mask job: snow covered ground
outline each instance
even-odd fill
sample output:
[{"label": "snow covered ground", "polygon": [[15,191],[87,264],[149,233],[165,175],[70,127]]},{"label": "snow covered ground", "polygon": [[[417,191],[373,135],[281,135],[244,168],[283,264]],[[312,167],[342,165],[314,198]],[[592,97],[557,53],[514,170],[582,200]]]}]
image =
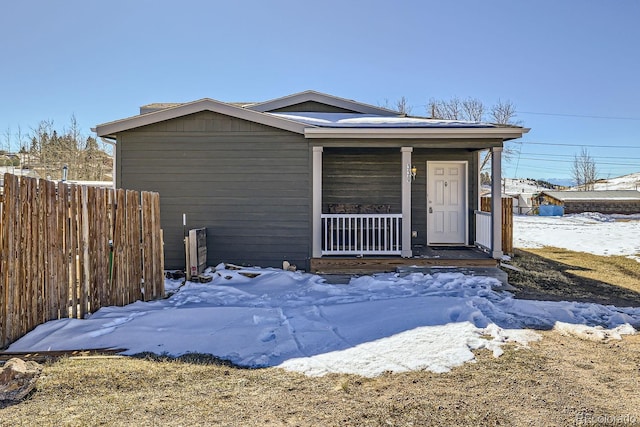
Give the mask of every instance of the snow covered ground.
[{"label": "snow covered ground", "polygon": [[[544,186],[538,185],[536,181],[531,179],[524,179],[504,178],[503,185],[503,192],[506,194],[535,193],[542,192],[540,191],[550,190],[550,188]],[[484,187],[490,191],[491,187],[489,186]]]},{"label": "snow covered ground", "polygon": [[[640,308],[621,308],[584,303],[517,300],[508,292],[494,290],[499,284],[495,279],[450,272],[434,274],[385,274],[352,278],[348,284],[329,284],[317,275],[271,269],[250,268],[243,271],[227,270],[221,264],[212,272],[214,280],[206,284],[189,283],[179,288],[179,282],[167,281],[167,287],[176,292],[167,299],[147,303],[139,302],[123,307],[105,307],[84,320],[64,319],[45,323],[10,346],[9,351],[24,351],[110,347],[127,349],[127,355],[147,351],[177,355],[192,352],[210,353],[243,366],[278,366],[312,375],[340,372],[372,376],[388,371],[429,370],[440,373],[475,359],[472,350],[485,349],[499,357],[505,342],[524,344],[540,338],[535,329],[559,328],[562,332],[585,337],[616,338],[640,325]],[[564,231],[575,240],[579,233],[583,251],[599,246],[591,243],[601,232],[610,234],[606,244],[610,253],[634,251],[631,234],[638,236],[637,228],[618,232],[616,222],[593,221],[587,218],[539,218],[517,217],[515,234],[518,242],[532,242],[539,245],[554,243],[557,235]],[[260,273],[257,278],[247,278],[242,272]]]},{"label": "snow covered ground", "polygon": [[[618,177],[598,180],[594,185],[594,190],[640,190],[640,172]],[[550,189],[537,184],[536,180],[524,178],[504,178],[503,185],[503,192],[507,194],[530,193],[536,193]],[[490,190],[490,186],[484,186],[485,189]]]},{"label": "snow covered ground", "polygon": [[551,246],[599,255],[618,255],[627,256],[640,260],[640,215],[605,215],[597,213],[585,213],[558,217],[524,216],[514,215],[514,246],[522,248],[537,248],[545,246]]},{"label": "snow covered ground", "polygon": [[613,178],[605,179],[601,180],[595,184],[594,190],[640,190],[640,172]]}]

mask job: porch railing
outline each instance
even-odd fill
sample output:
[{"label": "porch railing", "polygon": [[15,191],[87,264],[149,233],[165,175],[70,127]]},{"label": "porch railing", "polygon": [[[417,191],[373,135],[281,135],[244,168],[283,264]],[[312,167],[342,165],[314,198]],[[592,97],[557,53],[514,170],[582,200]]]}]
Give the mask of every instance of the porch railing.
[{"label": "porch railing", "polygon": [[401,255],[401,226],[402,214],[322,214],[323,236],[322,255]]},{"label": "porch railing", "polygon": [[492,246],[492,217],[490,212],[476,211],[475,210],[476,224],[476,234],[475,243],[480,246],[486,249],[490,249]]}]

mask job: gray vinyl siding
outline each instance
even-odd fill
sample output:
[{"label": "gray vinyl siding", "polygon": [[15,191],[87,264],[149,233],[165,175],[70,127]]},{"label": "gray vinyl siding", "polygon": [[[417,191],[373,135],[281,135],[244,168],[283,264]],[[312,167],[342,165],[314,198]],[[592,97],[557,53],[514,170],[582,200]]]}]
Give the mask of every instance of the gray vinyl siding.
[{"label": "gray vinyl siding", "polygon": [[161,219],[164,236],[166,269],[185,268],[182,215],[187,214],[187,228],[207,227],[208,265],[214,265],[223,262],[279,267],[284,259],[303,268],[307,268],[310,240],[310,178],[308,145],[303,136],[282,130],[210,112],[203,112],[143,127],[118,135],[118,187],[159,192],[161,197]]},{"label": "gray vinyl siding", "polygon": [[398,149],[328,148],[323,151],[323,212],[327,213],[329,204],[355,204],[390,205],[392,213],[401,213],[401,153]]}]

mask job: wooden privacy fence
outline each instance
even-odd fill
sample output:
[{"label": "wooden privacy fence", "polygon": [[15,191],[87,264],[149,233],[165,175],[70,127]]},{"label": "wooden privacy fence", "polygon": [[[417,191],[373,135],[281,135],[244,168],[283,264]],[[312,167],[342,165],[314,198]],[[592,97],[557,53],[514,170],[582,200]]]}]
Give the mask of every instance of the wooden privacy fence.
[{"label": "wooden privacy fence", "polygon": [[[502,201],[502,249],[504,253],[513,254],[513,199],[509,197],[505,199],[503,196]],[[481,211],[486,212],[491,212],[491,197],[481,197]]]},{"label": "wooden privacy fence", "polygon": [[6,346],[42,323],[59,318],[82,318],[104,306],[128,304],[137,300],[149,300],[164,297],[163,252],[160,222],[159,195],[155,193],[72,185],[5,174],[0,227],[0,348]]}]

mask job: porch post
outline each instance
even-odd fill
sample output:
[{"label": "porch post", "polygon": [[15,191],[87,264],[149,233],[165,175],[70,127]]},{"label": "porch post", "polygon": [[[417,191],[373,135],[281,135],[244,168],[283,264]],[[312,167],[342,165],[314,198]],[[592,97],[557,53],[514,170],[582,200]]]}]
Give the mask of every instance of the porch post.
[{"label": "porch post", "polygon": [[320,258],[322,254],[322,221],[321,217],[322,211],[322,164],[323,146],[313,146],[312,171],[312,258]]},{"label": "porch post", "polygon": [[492,181],[491,213],[492,217],[492,250],[491,254],[494,259],[498,259],[503,256],[502,245],[502,182],[501,169],[502,147],[495,147],[491,149]]},{"label": "porch post", "polygon": [[411,238],[411,183],[412,179],[411,172],[411,159],[413,147],[401,147],[402,159],[401,173],[402,179],[402,241],[401,256],[407,258],[412,257]]}]

